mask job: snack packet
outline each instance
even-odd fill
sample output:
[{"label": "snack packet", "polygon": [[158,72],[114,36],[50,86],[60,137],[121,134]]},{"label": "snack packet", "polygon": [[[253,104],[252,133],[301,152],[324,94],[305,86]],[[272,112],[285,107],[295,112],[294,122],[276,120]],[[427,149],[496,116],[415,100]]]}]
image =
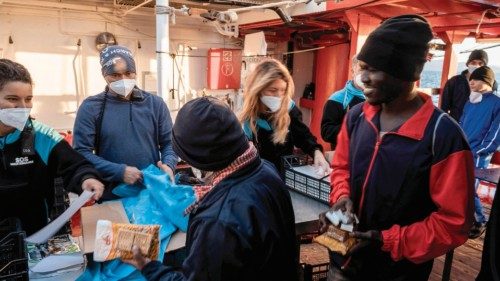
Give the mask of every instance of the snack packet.
[{"label": "snack packet", "polygon": [[327,232],[314,238],[313,241],[322,245],[334,252],[336,252],[342,255],[346,255],[346,254],[357,242],[356,238],[349,237],[349,233],[354,231],[355,225],[360,222],[354,214],[348,214],[339,210],[334,211],[330,211],[325,214],[326,218],[333,224],[328,227]]},{"label": "snack packet", "polygon": [[145,256],[153,260],[157,259],[159,251],[159,225],[140,225],[115,223],[105,220],[98,220],[96,228],[95,246],[94,255],[93,253],[94,260],[99,262],[118,258],[127,259],[133,259],[132,248],[135,245],[139,247]]},{"label": "snack packet", "polygon": [[347,252],[357,243],[356,239],[348,236],[348,232],[341,229],[331,224],[328,229],[325,233],[314,238],[313,241],[322,245],[326,247],[331,251],[336,252],[342,255],[346,255]]}]

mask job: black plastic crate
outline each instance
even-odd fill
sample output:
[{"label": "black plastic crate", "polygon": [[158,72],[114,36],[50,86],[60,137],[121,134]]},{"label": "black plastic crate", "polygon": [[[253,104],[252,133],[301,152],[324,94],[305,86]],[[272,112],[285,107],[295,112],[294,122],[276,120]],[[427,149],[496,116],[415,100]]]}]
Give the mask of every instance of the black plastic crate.
[{"label": "black plastic crate", "polygon": [[306,155],[290,155],[282,158],[284,168],[284,173],[283,177],[287,186],[291,189],[323,203],[329,203],[330,185],[328,175],[322,178],[318,178],[293,170],[297,167],[313,164],[313,159]]},{"label": "black plastic crate", "polygon": [[321,245],[314,243],[300,243],[300,281],[326,281],[330,265],[329,260],[328,250]]},{"label": "black plastic crate", "polygon": [[329,263],[325,263],[317,265],[301,264],[302,276],[302,280],[305,281],[326,281],[329,269]]},{"label": "black plastic crate", "polygon": [[0,280],[17,280],[29,280],[28,263],[27,254],[24,241],[25,237],[25,232],[21,231],[19,220],[10,218],[0,222]]}]

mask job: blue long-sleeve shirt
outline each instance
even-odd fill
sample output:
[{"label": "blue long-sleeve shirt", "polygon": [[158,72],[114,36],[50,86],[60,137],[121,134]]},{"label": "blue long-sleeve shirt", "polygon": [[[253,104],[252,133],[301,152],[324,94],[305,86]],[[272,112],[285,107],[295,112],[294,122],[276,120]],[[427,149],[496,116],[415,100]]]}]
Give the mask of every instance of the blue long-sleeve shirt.
[{"label": "blue long-sleeve shirt", "polygon": [[475,157],[478,157],[490,155],[495,152],[500,144],[500,97],[496,96],[493,92],[482,94],[482,100],[478,103],[472,103],[468,100],[465,105],[463,114],[460,120],[460,124],[466,135],[472,151]]},{"label": "blue long-sleeve shirt", "polygon": [[107,100],[102,120],[99,148],[99,156],[93,153],[98,116],[102,107],[104,98],[104,92],[86,99],[79,108],[75,121],[73,142],[74,148],[88,159],[97,169],[105,180],[112,182],[122,182],[125,168],[127,166],[132,166],[141,170],[151,164],[155,164],[160,160],[174,170],[178,158],[173,151],[171,141],[172,122],[170,114],[165,103],[160,97],[152,95],[136,88],[134,95],[137,97],[130,101],[122,99],[111,94],[107,94]]}]

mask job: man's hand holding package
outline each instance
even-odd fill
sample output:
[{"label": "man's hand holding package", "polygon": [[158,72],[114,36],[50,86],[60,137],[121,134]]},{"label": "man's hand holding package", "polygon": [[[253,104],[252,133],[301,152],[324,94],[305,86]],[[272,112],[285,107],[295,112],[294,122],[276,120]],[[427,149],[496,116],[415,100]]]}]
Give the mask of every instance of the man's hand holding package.
[{"label": "man's hand holding package", "polygon": [[370,231],[363,232],[355,231],[349,234],[350,237],[358,239],[358,243],[353,246],[347,253],[347,257],[348,256],[352,255],[369,246],[373,246],[377,248],[378,248],[382,247],[383,243],[383,239],[380,231],[374,230],[368,230]]},{"label": "man's hand holding package", "polygon": [[353,204],[351,200],[348,196],[344,196],[346,197],[341,197],[332,207],[330,210],[319,214],[319,220],[320,226],[319,233],[321,234],[327,231],[328,227],[331,223],[326,217],[326,213],[330,211],[336,211],[340,209],[341,210],[349,215],[353,214],[352,213]]},{"label": "man's hand holding package", "polygon": [[142,270],[146,264],[148,264],[151,260],[143,255],[141,252],[140,248],[137,246],[133,246],[132,250],[133,254],[133,259],[129,260],[123,260],[123,261],[132,265],[138,269],[138,270]]}]

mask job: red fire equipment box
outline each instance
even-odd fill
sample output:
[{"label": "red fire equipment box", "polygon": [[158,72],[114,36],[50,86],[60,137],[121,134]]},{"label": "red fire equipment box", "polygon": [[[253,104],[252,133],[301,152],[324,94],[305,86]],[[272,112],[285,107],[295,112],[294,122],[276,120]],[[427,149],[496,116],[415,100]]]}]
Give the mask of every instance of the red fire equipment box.
[{"label": "red fire equipment box", "polygon": [[208,69],[207,73],[208,89],[214,90],[221,89],[240,89],[240,80],[242,60],[242,50],[238,49],[227,49],[217,48],[208,50]]}]

